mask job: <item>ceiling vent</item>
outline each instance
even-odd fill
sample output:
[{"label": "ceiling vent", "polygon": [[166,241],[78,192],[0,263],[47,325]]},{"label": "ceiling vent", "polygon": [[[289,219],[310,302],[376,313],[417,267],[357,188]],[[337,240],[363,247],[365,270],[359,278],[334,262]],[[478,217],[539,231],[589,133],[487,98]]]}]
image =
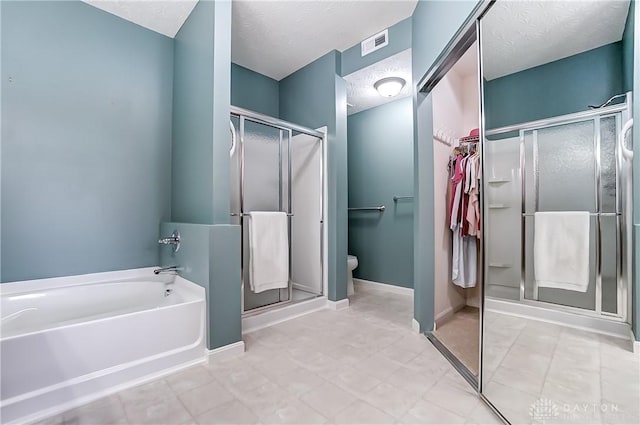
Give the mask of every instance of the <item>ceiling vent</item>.
[{"label": "ceiling vent", "polygon": [[361,56],[364,56],[373,52],[388,45],[388,29],[385,30],[361,42]]}]

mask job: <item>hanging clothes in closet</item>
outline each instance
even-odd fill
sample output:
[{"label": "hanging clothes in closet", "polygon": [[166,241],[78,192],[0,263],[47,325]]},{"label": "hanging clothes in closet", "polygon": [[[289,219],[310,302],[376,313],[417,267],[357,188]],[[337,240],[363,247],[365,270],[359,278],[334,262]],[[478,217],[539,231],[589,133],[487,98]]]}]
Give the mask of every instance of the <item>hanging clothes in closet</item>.
[{"label": "hanging clothes in closet", "polygon": [[478,241],[481,237],[479,200],[480,178],[480,156],[475,148],[478,140],[477,135],[461,139],[460,147],[455,147],[449,160],[450,193],[449,226],[453,234],[452,253],[452,280],[454,284],[464,288],[475,287],[477,283]]}]

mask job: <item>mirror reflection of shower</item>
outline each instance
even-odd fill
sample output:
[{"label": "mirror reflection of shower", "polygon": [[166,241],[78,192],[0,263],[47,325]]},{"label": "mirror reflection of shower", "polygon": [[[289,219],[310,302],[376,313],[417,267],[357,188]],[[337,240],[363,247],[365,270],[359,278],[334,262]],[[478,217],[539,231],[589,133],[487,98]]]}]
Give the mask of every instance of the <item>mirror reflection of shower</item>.
[{"label": "mirror reflection of shower", "polygon": [[[530,423],[540,400],[560,409],[548,423],[638,423],[640,419],[640,358],[632,349],[632,245],[630,132],[633,71],[633,9],[628,1],[598,2],[496,2],[481,20],[485,136],[483,141],[484,163],[485,264],[484,327],[482,357],[483,393],[511,423]],[[591,409],[574,408],[589,405]]]}]

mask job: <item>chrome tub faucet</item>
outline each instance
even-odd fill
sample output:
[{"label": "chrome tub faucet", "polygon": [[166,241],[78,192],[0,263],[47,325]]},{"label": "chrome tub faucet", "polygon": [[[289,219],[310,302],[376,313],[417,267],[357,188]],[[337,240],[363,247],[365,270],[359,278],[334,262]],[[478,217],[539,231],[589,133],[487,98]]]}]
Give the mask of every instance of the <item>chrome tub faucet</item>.
[{"label": "chrome tub faucet", "polygon": [[174,230],[174,231],[170,237],[159,238],[158,242],[159,244],[170,245],[172,245],[172,248],[174,253],[178,251],[180,247],[181,240],[180,233],[176,230]]}]

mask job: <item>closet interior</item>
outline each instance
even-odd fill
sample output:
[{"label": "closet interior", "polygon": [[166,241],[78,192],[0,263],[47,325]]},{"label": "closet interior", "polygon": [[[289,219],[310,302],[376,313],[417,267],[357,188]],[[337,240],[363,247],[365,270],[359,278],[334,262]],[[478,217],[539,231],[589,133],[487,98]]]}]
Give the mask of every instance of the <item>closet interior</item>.
[{"label": "closet interior", "polygon": [[432,336],[451,353],[453,361],[458,361],[476,378],[478,374],[479,356],[479,306],[481,270],[481,245],[480,210],[481,166],[479,136],[479,78],[477,44],[474,43],[433,89],[433,130],[435,259],[434,281],[435,287],[435,330]]}]

